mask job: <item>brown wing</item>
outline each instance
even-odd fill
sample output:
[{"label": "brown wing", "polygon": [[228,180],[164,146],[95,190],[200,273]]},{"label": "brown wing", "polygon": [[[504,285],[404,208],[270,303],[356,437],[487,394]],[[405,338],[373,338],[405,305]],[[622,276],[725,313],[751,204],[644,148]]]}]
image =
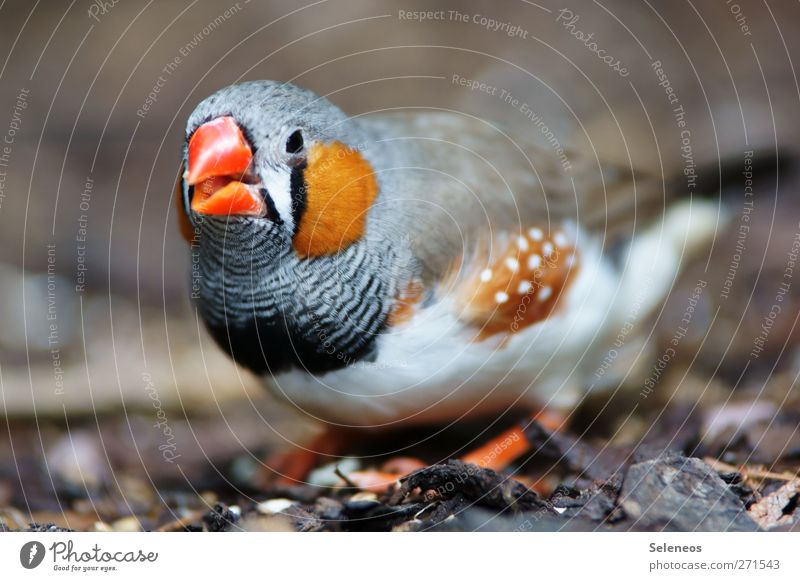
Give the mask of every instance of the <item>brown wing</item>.
[{"label": "brown wing", "polygon": [[541,227],[532,227],[512,236],[500,236],[493,244],[494,248],[484,247],[462,270],[461,276],[454,282],[452,291],[461,319],[471,324],[476,330],[476,339],[480,340],[495,335],[511,335],[547,318],[557,307],[579,267],[577,251],[562,230],[549,233]]},{"label": "brown wing", "polygon": [[[529,123],[510,129],[457,113],[394,114],[370,121],[385,145],[384,169],[391,168],[394,190],[390,189],[390,196],[407,199],[403,206],[402,216],[416,253],[424,266],[426,279],[441,277],[453,262],[475,250],[478,243],[501,232],[521,232],[532,224],[539,224],[546,231],[554,231],[566,221],[573,221],[600,235],[615,236],[622,226],[628,227],[645,222],[643,208],[651,212],[659,211],[662,204],[651,202],[662,197],[660,183],[650,177],[626,168],[601,162],[577,152],[556,147],[550,138]],[[410,168],[398,174],[396,167]]]}]

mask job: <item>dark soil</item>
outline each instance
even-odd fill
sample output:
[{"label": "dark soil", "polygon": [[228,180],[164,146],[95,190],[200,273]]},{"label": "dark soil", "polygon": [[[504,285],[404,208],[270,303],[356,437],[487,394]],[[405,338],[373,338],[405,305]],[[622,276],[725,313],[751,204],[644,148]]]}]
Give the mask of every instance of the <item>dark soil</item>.
[{"label": "dark soil", "polygon": [[[524,430],[533,451],[502,474],[452,459],[435,462],[400,479],[395,485],[379,493],[356,489],[348,481],[344,459],[339,465],[343,478],[331,486],[306,484],[287,487],[261,483],[264,475],[254,457],[264,457],[266,450],[245,457],[204,447],[204,461],[188,458],[178,473],[155,467],[143,473],[126,445],[104,438],[108,463],[117,468],[109,472],[104,462],[81,464],[80,479],[50,456],[47,465],[36,453],[36,427],[13,422],[7,429],[15,436],[13,454],[4,454],[0,472],[0,530],[54,531],[67,529],[96,530],[232,531],[241,530],[358,531],[469,531],[473,530],[516,531],[568,530],[711,531],[800,530],[800,479],[796,478],[800,463],[795,412],[778,410],[766,420],[749,422],[733,417],[737,429],[708,423],[719,414],[716,405],[703,403],[689,414],[680,402],[641,410],[642,420],[627,438],[608,438],[608,417],[599,431],[581,424],[579,413],[569,428],[555,433],[534,422]],[[70,426],[73,446],[91,446],[90,433],[109,434],[118,418],[104,418],[96,425]],[[420,448],[439,453],[437,446],[453,446],[454,434],[445,434],[439,441],[431,440]],[[62,427],[50,425],[44,432],[68,438]],[[767,420],[771,425],[769,446],[762,441]],[[369,461],[362,461],[361,469],[372,467]],[[586,417],[601,417],[589,410]]]}]

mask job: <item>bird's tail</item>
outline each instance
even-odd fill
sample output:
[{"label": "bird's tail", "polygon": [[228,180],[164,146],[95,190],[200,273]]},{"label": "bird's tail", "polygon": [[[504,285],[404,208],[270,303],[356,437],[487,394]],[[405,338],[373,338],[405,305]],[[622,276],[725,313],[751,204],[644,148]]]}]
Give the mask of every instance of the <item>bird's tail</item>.
[{"label": "bird's tail", "polygon": [[712,243],[717,233],[727,221],[728,212],[718,199],[701,199],[683,200],[671,204],[664,214],[647,228],[632,237],[625,252],[621,253],[618,266],[621,271],[621,283],[617,304],[619,308],[625,309],[636,304],[642,313],[650,313],[668,296],[682,268],[687,261],[704,253],[710,254]]}]

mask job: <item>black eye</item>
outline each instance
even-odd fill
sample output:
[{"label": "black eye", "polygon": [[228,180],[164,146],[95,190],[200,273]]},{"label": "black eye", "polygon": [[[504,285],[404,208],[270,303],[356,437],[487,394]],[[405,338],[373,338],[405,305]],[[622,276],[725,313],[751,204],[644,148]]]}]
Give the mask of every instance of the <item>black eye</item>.
[{"label": "black eye", "polygon": [[300,152],[303,148],[304,144],[302,133],[300,130],[295,130],[288,138],[286,144],[286,152],[290,154],[296,154]]}]

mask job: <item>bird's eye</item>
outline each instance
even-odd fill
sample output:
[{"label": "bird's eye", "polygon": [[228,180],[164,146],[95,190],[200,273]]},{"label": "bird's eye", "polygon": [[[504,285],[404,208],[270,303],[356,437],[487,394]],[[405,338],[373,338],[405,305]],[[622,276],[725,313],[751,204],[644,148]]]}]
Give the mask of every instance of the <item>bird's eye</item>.
[{"label": "bird's eye", "polygon": [[302,133],[300,130],[296,130],[289,136],[286,142],[286,152],[290,154],[296,154],[303,150],[304,143]]}]

